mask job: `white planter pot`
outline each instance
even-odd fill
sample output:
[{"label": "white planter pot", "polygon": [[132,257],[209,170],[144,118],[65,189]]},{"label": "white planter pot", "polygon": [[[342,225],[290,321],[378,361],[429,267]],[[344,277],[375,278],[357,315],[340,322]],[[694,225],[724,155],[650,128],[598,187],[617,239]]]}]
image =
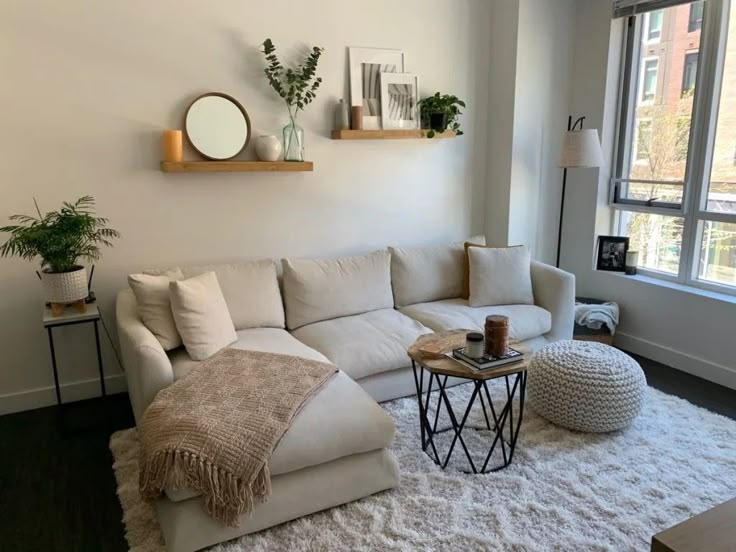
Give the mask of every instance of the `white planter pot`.
[{"label": "white planter pot", "polygon": [[255,149],[258,159],[262,161],[277,161],[281,155],[282,147],[280,140],[276,136],[268,135],[262,135],[257,138],[255,144]]},{"label": "white planter pot", "polygon": [[64,304],[72,303],[86,298],[88,295],[87,273],[85,267],[78,267],[78,269],[70,272],[62,273],[52,273],[44,271],[41,274],[47,302],[53,303]]}]

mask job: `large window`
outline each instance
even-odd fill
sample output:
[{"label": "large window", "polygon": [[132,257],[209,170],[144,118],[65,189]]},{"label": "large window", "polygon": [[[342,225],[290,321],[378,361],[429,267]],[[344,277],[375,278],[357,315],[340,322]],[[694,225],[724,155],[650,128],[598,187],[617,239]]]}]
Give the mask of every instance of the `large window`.
[{"label": "large window", "polygon": [[[624,53],[617,150],[612,190],[617,233],[630,236],[631,248],[639,251],[639,265],[644,273],[701,287],[736,294],[736,112],[736,0],[710,0],[707,5],[702,2],[685,3],[628,18]],[[653,19],[659,31],[657,45],[651,46]]]}]

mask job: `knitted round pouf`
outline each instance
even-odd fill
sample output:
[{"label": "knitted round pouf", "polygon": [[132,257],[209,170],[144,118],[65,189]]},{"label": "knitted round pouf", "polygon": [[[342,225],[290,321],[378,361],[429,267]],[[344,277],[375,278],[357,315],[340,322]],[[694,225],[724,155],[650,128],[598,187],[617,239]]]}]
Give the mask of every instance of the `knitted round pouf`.
[{"label": "knitted round pouf", "polygon": [[636,361],[624,353],[610,346],[594,342],[566,340],[552,343],[544,347],[534,354],[528,370],[528,392],[530,404],[536,412],[553,423],[575,430],[591,432],[608,432],[627,427],[641,410],[647,386],[644,373]]}]

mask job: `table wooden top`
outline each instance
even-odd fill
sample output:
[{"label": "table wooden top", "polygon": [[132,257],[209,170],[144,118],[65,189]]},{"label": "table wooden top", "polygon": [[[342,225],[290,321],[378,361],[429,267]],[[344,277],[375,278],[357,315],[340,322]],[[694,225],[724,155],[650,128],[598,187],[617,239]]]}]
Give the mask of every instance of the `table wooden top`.
[{"label": "table wooden top", "polygon": [[659,533],[652,538],[651,552],[733,552],[736,548],[736,497],[701,514]]},{"label": "table wooden top", "polygon": [[524,354],[523,360],[503,365],[499,367],[478,372],[468,368],[465,364],[446,356],[446,353],[465,345],[466,334],[475,330],[454,330],[446,332],[441,332],[420,336],[408,350],[408,354],[410,358],[431,372],[438,374],[469,379],[486,380],[521,372],[527,370],[531,357],[531,350],[526,346],[516,343],[512,343],[513,347]]}]

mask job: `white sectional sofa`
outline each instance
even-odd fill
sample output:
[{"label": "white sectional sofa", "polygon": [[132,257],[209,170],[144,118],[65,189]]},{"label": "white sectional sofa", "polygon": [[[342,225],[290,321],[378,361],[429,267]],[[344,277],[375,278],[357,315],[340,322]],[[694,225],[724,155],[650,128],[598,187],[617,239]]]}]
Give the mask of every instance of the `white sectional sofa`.
[{"label": "white sectional sofa", "polygon": [[[392,419],[375,403],[415,393],[407,349],[420,334],[459,328],[482,329],[486,315],[500,313],[510,317],[510,336],[536,349],[550,341],[572,337],[574,298],[574,276],[534,261],[531,268],[535,304],[473,308],[462,298],[465,253],[462,243],[441,246],[414,248],[394,248],[341,259],[283,259],[283,276],[279,285],[276,263],[268,259],[233,264],[181,267],[184,278],[214,270],[239,337],[232,347],[295,355],[335,363],[341,371],[300,412],[270,459],[273,494],[267,503],[257,505],[253,514],[236,528],[225,527],[207,517],[198,497],[186,489],[171,489],[156,503],[168,550],[178,551],[195,550],[396,486],[399,480],[399,467],[389,448],[395,431]],[[137,421],[158,392],[186,374],[198,362],[191,360],[183,347],[166,352],[157,338],[141,321],[132,290],[122,290],[117,297],[117,325],[130,398]]]}]

